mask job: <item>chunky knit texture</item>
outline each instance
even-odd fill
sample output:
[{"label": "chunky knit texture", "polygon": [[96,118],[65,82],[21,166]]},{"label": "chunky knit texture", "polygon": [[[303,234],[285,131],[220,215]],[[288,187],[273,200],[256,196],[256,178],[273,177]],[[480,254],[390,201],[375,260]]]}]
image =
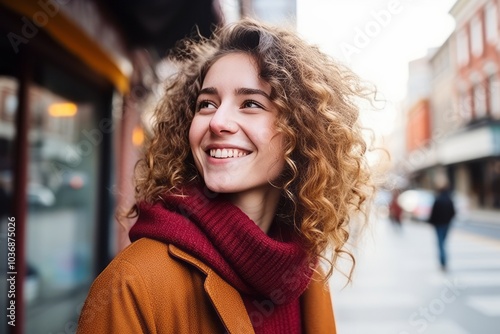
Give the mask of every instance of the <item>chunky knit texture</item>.
[{"label": "chunky knit texture", "polygon": [[129,232],[132,242],[142,237],[146,237],[173,244],[189,252],[209,265],[223,278],[240,291],[256,333],[301,333],[299,296],[305,291],[312,275],[312,270],[307,256],[298,242],[280,233],[280,238],[268,236],[246,215],[240,209],[205,189],[191,188],[184,191],[184,196],[164,195],[162,201],[154,204],[140,203],[139,208],[139,219]]}]

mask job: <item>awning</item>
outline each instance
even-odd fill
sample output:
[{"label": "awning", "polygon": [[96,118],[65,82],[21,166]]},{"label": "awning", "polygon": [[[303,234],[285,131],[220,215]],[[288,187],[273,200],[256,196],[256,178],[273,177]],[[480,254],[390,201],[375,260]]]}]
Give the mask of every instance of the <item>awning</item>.
[{"label": "awning", "polygon": [[[129,90],[129,75],[121,69],[119,61],[115,59],[93,40],[60,10],[58,13],[45,22],[43,28],[50,36],[92,69],[110,81],[120,92],[124,93]],[[18,1],[0,0],[0,4],[30,19],[41,14],[42,9],[36,1]]]}]

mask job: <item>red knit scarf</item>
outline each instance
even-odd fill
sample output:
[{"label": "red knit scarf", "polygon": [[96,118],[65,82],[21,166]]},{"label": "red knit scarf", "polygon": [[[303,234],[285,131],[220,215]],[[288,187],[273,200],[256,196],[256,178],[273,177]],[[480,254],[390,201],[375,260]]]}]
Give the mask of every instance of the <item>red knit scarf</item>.
[{"label": "red knit scarf", "polygon": [[273,238],[267,235],[245,214],[238,208],[207,189],[191,188],[182,196],[164,195],[163,201],[154,204],[140,203],[138,220],[129,233],[132,242],[142,237],[146,237],[173,244],[190,253],[212,267],[223,278],[240,291],[256,333],[300,333],[301,329],[299,296],[305,291],[312,275],[308,258],[298,242],[282,234]]}]

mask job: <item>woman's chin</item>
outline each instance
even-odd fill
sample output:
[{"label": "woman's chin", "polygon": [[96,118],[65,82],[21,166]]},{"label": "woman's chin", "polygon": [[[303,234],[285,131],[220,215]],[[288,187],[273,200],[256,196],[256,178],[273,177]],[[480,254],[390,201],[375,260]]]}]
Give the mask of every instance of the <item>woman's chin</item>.
[{"label": "woman's chin", "polygon": [[211,191],[215,193],[222,193],[220,194],[232,192],[231,189],[231,187],[227,185],[218,183],[213,183],[209,181],[207,182],[206,180],[205,184],[207,188]]}]

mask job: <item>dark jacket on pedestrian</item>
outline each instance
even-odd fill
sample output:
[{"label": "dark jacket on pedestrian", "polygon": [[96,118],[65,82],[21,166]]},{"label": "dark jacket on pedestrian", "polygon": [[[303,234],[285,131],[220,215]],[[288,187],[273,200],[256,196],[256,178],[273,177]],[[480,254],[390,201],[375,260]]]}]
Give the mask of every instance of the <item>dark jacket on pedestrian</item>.
[{"label": "dark jacket on pedestrian", "polygon": [[455,215],[455,209],[454,204],[448,191],[441,191],[435,200],[432,208],[431,213],[429,220],[428,220],[430,224],[435,225],[442,225],[449,224]]}]

